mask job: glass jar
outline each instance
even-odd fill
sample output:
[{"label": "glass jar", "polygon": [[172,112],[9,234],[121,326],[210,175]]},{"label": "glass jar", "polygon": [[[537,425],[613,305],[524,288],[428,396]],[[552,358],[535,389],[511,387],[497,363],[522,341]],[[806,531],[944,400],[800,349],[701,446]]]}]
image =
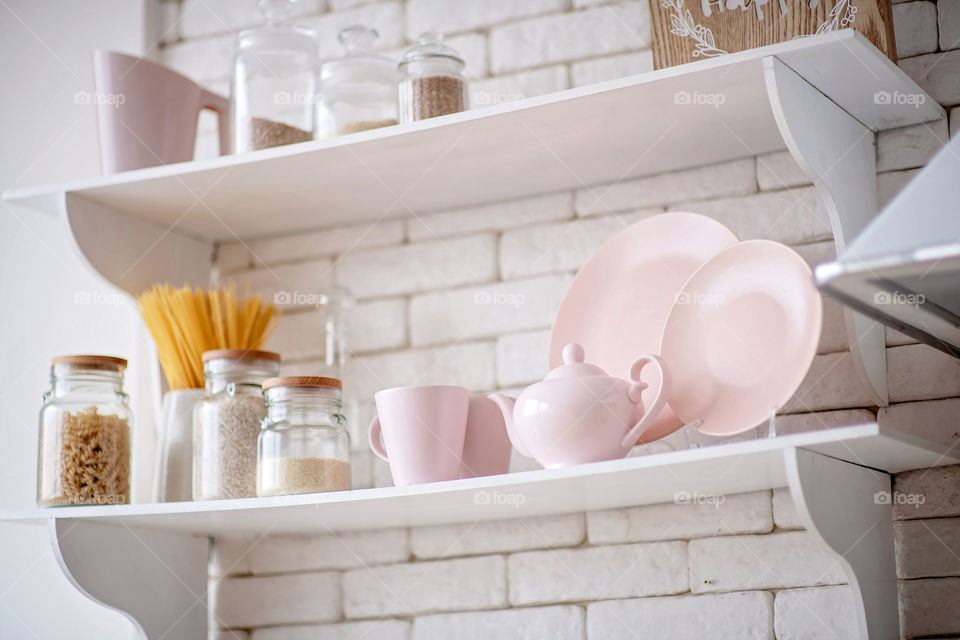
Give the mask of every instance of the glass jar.
[{"label": "glass jar", "polygon": [[42,506],[104,504],[124,504],[130,502],[131,434],[132,413],[128,404],[128,397],[123,391],[123,377],[127,364],[126,359],[95,355],[76,355],[53,358],[51,366],[51,388],[44,396],[44,404],[40,414],[40,427],[38,473],[38,503]]},{"label": "glass jar", "polygon": [[193,499],[200,500],[252,497],[256,495],[257,441],[260,429],[260,420],[267,414],[260,385],[269,378],[277,376],[281,360],[279,354],[265,351],[239,350],[210,350],[203,354],[205,386],[205,394],[194,410]]},{"label": "glass jar", "polygon": [[400,122],[405,123],[466,110],[467,100],[466,82],[463,77],[464,61],[455,50],[444,44],[440,35],[425,32],[418,40],[418,44],[406,52],[399,64],[399,100]]},{"label": "glass jar", "polygon": [[397,124],[397,70],[395,62],[388,58],[374,53],[373,46],[379,34],[373,27],[354,25],[341,30],[338,37],[346,49],[346,55],[323,65],[320,76],[320,90],[323,104],[331,117],[329,135],[342,135]]},{"label": "glass jar", "polygon": [[259,6],[267,18],[264,26],[241,32],[238,37],[238,51],[235,63],[233,94],[234,151],[239,153],[315,139],[317,124],[317,75],[319,56],[318,40],[312,30],[292,24],[290,20],[294,0],[259,0]]},{"label": "glass jar", "polygon": [[335,378],[298,376],[274,378],[263,384],[268,414],[262,422],[258,448],[257,494],[263,496],[349,490],[351,485],[349,454],[350,441],[345,418],[341,413],[341,381]]}]

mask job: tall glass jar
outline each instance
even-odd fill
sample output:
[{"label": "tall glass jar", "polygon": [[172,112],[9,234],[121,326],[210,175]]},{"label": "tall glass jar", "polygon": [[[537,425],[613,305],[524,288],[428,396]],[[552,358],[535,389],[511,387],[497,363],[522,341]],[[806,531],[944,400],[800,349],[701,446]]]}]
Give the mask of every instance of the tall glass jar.
[{"label": "tall glass jar", "polygon": [[125,359],[96,355],[75,355],[53,358],[51,369],[51,388],[44,396],[44,404],[40,414],[40,437],[38,475],[38,503],[42,506],[130,503],[131,433],[132,413],[128,404],[128,397],[122,390],[124,372],[128,363]]},{"label": "tall glass jar", "polygon": [[341,381],[335,378],[298,376],[274,378],[263,384],[267,407],[267,416],[262,422],[262,430],[259,437],[257,492],[261,496],[350,490],[350,441],[345,418],[341,413]]},{"label": "tall glass jar", "polygon": [[425,33],[419,37],[418,44],[406,52],[399,64],[399,111],[401,124],[465,110],[467,103],[467,88],[463,75],[464,61],[456,51],[443,43],[442,37],[433,33]]},{"label": "tall glass jar", "polygon": [[239,153],[314,139],[317,127],[317,75],[319,60],[318,40],[312,30],[292,24],[290,18],[295,0],[260,0],[259,4],[266,17],[266,25],[239,33],[233,88],[234,151]]},{"label": "tall glass jar", "polygon": [[256,495],[257,441],[260,429],[260,420],[267,414],[260,386],[265,380],[278,375],[281,360],[279,354],[261,350],[210,350],[203,354],[205,386],[205,397],[196,404],[194,414],[193,499],[200,500],[252,497]]},{"label": "tall glass jar", "polygon": [[397,124],[397,68],[393,60],[375,53],[373,47],[379,34],[373,27],[354,25],[342,29],[337,37],[347,50],[343,57],[322,65],[320,77],[320,90],[323,104],[330,114],[333,135],[342,135]]}]

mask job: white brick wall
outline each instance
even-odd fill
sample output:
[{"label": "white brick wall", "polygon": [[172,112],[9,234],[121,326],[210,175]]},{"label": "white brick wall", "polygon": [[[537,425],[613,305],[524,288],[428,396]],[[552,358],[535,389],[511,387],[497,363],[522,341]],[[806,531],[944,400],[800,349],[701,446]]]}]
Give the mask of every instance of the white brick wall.
[{"label": "white brick wall", "polygon": [[556,602],[567,602],[682,593],[690,588],[685,570],[687,562],[687,544],[683,542],[658,542],[642,544],[615,545],[572,550],[536,551],[514,554],[508,558],[509,601],[513,606]]},{"label": "white brick wall", "polygon": [[553,606],[459,614],[445,614],[419,617],[414,621],[413,640],[435,640],[439,638],[456,638],[460,640],[540,640],[548,638],[552,640],[579,640],[584,635],[584,609],[574,606]]},{"label": "white brick wall", "polygon": [[416,558],[427,559],[546,548],[576,546],[584,540],[585,534],[584,517],[580,514],[550,517],[415,528],[411,532],[411,549]]},{"label": "white brick wall", "polygon": [[697,539],[689,542],[690,566],[690,589],[695,593],[748,589],[783,588],[793,586],[814,586],[846,583],[846,578],[835,556],[825,551],[808,532],[789,532],[760,536],[737,536]]},{"label": "white brick wall", "polygon": [[822,587],[780,590],[776,595],[774,602],[775,632],[777,640],[805,640],[815,638],[857,638],[857,628],[852,594],[847,587],[828,586]]},{"label": "white brick wall", "polygon": [[[723,505],[659,505],[557,517],[308,538],[215,541],[211,558],[215,627],[232,629],[214,637],[248,640],[473,637],[604,639],[625,636],[640,628],[650,637],[804,638],[850,635],[850,593],[831,558],[810,545],[786,490],[727,497]],[[821,200],[788,151],[571,191],[442,212],[420,211],[406,219],[311,230],[299,234],[221,243],[215,260],[222,277],[261,289],[269,299],[277,290],[312,292],[334,283],[349,286],[358,300],[347,316],[352,362],[344,384],[355,399],[350,406],[354,486],[390,485],[389,467],[366,451],[365,430],[373,411],[371,394],[383,387],[422,383],[454,383],[482,392],[501,388],[513,393],[546,373],[546,347],[553,315],[571,276],[598,246],[630,221],[664,210],[691,210],[714,216],[745,238],[770,238],[792,245],[812,265],[834,257],[832,234]],[[300,0],[301,21],[319,30],[324,58],[340,55],[335,31],[351,22],[372,22],[381,30],[380,50],[396,58],[423,29],[445,31],[467,62],[472,106],[495,104],[644,72],[652,67],[647,0]],[[856,381],[839,303],[825,300],[823,332],[812,370],[776,424],[782,434],[874,420],[949,444],[960,440],[960,367],[955,360],[888,329],[891,406],[877,410]],[[897,491],[924,495],[923,504],[895,506],[905,636],[960,636],[960,621],[948,603],[960,596],[960,568],[948,552],[959,544],[960,470],[917,471],[897,477]],[[260,22],[253,0],[186,0],[163,3],[160,60],[224,94],[229,91],[235,31]],[[893,3],[901,66],[944,106],[960,106],[960,2],[907,0]],[[882,132],[877,138],[878,198],[885,204],[945,142],[949,128],[946,121]],[[315,373],[324,352],[317,317],[310,309],[288,308],[269,346],[285,354],[284,373]],[[213,118],[202,118],[197,146],[206,157],[217,153]],[[497,294],[524,295],[520,306],[474,303]],[[516,459],[514,469],[537,468],[534,462]]]},{"label": "white brick wall", "polygon": [[357,298],[403,294],[462,285],[492,281],[496,276],[495,237],[489,233],[453,239],[446,239],[405,245],[400,247],[351,252],[344,255],[336,265],[336,283],[348,287]]},{"label": "white brick wall", "polygon": [[215,593],[213,613],[218,626],[244,628],[282,624],[331,621],[339,618],[341,609],[340,594],[340,575],[335,572],[320,572],[261,577],[230,577],[219,580]]},{"label": "white brick wall", "polygon": [[503,556],[496,556],[436,561],[358,569],[346,572],[343,576],[343,610],[348,617],[378,617],[388,615],[407,615],[438,611],[458,611],[497,608],[506,605],[507,588]]},{"label": "white brick wall", "polygon": [[582,11],[520,21],[494,28],[491,32],[491,68],[496,73],[508,72],[560,62],[633,50],[650,48],[650,26],[649,5],[644,2],[625,2],[598,6]]},{"label": "white brick wall", "polygon": [[251,640],[338,640],[410,640],[411,624],[406,620],[384,620],[353,622],[318,625],[305,625],[285,626],[259,629],[254,631]]},{"label": "white brick wall", "polygon": [[771,594],[764,592],[746,592],[714,595],[669,597],[652,599],[620,600],[588,605],[588,639],[631,637],[635,630],[642,629],[644,636],[652,638],[736,638],[740,640],[774,640],[769,621],[773,618]]},{"label": "white brick wall", "polygon": [[769,533],[773,527],[771,499],[769,491],[725,497],[722,503],[689,505],[677,504],[652,505],[606,511],[590,512],[587,516],[588,535],[591,544],[610,544],[626,542],[654,541],[674,539],[687,539],[710,536],[755,533]]}]

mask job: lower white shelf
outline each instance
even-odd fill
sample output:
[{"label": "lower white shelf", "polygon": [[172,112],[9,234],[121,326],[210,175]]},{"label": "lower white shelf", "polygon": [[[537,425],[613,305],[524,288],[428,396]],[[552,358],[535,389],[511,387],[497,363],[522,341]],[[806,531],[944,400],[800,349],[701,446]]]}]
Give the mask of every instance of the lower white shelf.
[{"label": "lower white shelf", "polygon": [[320,534],[341,531],[507,519],[661,503],[788,486],[784,451],[801,449],[888,473],[960,463],[960,452],[947,452],[946,448],[875,424],[860,425],[591,464],[413,486],[221,501],[52,508],[0,513],[0,520],[42,524],[51,519],[92,522],[140,529],[208,536],[228,536],[276,534]]}]

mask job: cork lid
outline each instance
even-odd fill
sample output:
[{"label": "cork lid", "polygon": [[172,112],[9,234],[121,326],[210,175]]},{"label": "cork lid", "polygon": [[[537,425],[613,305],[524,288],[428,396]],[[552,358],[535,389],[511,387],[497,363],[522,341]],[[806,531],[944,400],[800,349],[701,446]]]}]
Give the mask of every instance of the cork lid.
[{"label": "cork lid", "polygon": [[294,387],[323,388],[331,388],[342,389],[342,383],[340,379],[330,377],[308,376],[286,376],[266,379],[262,384],[263,391],[277,387]]},{"label": "cork lid", "polygon": [[51,365],[54,366],[63,364],[72,365],[97,369],[114,370],[119,371],[125,369],[128,363],[126,359],[117,357],[101,355],[66,355],[52,358]]},{"label": "cork lid", "polygon": [[205,362],[215,359],[255,359],[270,360],[280,362],[281,358],[280,354],[273,352],[257,350],[233,349],[219,349],[204,352],[202,356],[202,361]]}]

